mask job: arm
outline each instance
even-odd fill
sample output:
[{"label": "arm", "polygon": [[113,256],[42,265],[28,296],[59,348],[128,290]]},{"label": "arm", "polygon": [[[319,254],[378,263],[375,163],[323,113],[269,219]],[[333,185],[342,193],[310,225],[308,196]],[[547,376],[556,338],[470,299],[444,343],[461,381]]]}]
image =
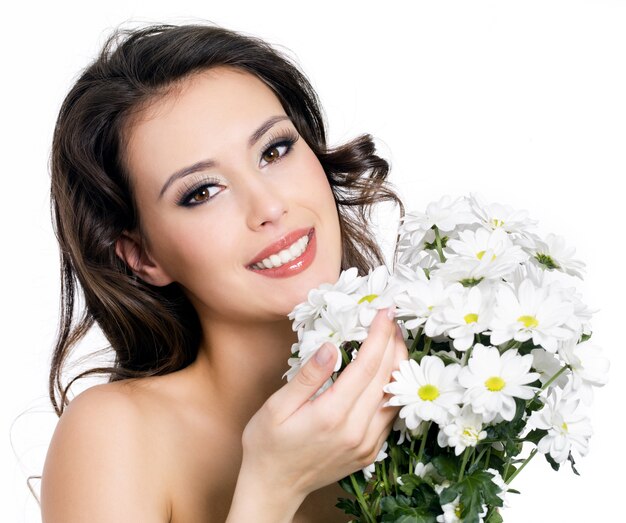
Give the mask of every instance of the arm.
[{"label": "arm", "polygon": [[170,507],[160,474],[155,469],[155,458],[140,410],[125,394],[103,386],[95,386],[78,395],[65,410],[58,423],[49,447],[42,475],[41,496],[42,523],[81,523],[87,521],[93,523],[170,522]]}]

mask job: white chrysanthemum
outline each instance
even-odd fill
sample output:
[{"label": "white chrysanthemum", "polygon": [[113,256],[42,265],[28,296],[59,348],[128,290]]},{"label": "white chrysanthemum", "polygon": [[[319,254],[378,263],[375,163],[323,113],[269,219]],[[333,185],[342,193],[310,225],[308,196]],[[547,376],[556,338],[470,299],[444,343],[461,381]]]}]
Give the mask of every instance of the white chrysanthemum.
[{"label": "white chrysanthemum", "polygon": [[438,329],[440,322],[431,319],[433,314],[449,303],[450,295],[463,293],[463,286],[459,283],[448,283],[434,275],[430,280],[413,282],[406,284],[402,292],[397,292],[394,298],[394,302],[398,308],[396,316],[402,319],[408,329],[414,329],[425,322],[424,331],[428,337],[432,337],[444,331]]},{"label": "white chrysanthemum", "polygon": [[503,508],[506,508],[510,506],[507,499],[507,494],[509,487],[505,482],[501,475],[497,470],[492,468],[489,468],[485,470],[493,475],[492,482],[501,490],[497,494],[503,502]]},{"label": "white chrysanthemum", "polygon": [[362,326],[369,327],[379,309],[385,308],[393,305],[393,297],[398,286],[390,279],[390,275],[386,266],[382,265],[370,271],[366,278],[364,277],[359,288],[355,291],[354,296],[358,308],[359,320]]},{"label": "white chrysanthemum", "polygon": [[[426,234],[436,225],[439,230],[445,232],[453,231],[458,225],[463,224],[467,225],[477,221],[476,217],[471,213],[466,200],[462,196],[454,200],[448,195],[444,195],[439,201],[429,203],[425,213],[414,211],[405,213],[399,230],[401,239],[407,239],[413,247],[422,247]],[[425,240],[430,242],[435,239],[433,233],[432,238]]]},{"label": "white chrysanthemum", "polygon": [[458,404],[462,397],[463,392],[457,381],[460,366],[456,364],[445,366],[442,360],[435,356],[424,356],[419,364],[412,359],[401,361],[398,369],[391,374],[396,381],[387,384],[382,390],[394,395],[385,405],[396,406],[402,406],[398,416],[404,419],[409,430],[415,429],[421,421],[434,421],[438,424],[445,424],[450,416],[456,414],[459,410]]},{"label": "white chrysanthemum", "polygon": [[557,293],[563,300],[572,304],[574,309],[572,314],[565,323],[565,326],[569,328],[573,331],[573,339],[578,340],[582,334],[591,334],[591,320],[593,313],[598,312],[599,309],[591,310],[582,300],[582,294],[573,286],[566,287],[558,281],[551,281],[548,286],[548,293]]},{"label": "white chrysanthemum", "polygon": [[524,280],[515,293],[508,284],[499,284],[496,294],[496,304],[492,321],[490,343],[494,345],[499,345],[512,339],[522,342],[532,338],[534,344],[539,345],[552,352],[556,352],[558,341],[572,336],[572,331],[564,326],[573,311],[572,304],[563,300],[559,295],[548,293],[545,288],[536,288],[530,280]]},{"label": "white chrysanthemum", "polygon": [[479,287],[475,286],[456,293],[451,293],[448,305],[442,306],[438,312],[433,315],[432,324],[440,323],[433,334],[438,334],[442,332],[454,339],[453,345],[456,350],[464,351],[471,347],[474,341],[475,334],[483,332],[487,330],[491,321],[493,305],[489,295],[484,296]]},{"label": "white chrysanthemum", "polygon": [[414,439],[419,438],[425,435],[428,427],[428,422],[421,422],[416,428],[412,429],[408,428],[404,419],[398,416],[397,416],[394,421],[392,428],[392,430],[399,432],[397,443],[400,446],[405,440],[410,441]]},{"label": "white chrysanthemum", "polygon": [[344,271],[342,271],[336,283],[332,284],[324,283],[317,288],[311,289],[308,294],[307,301],[298,304],[288,315],[289,319],[294,320],[292,328],[300,333],[304,330],[311,328],[314,321],[328,305],[327,294],[332,291],[344,294],[352,294],[361,284],[362,277],[358,275],[358,270],[355,266]]},{"label": "white chrysanthemum", "polygon": [[454,239],[447,241],[447,247],[454,252],[456,256],[452,256],[446,261],[438,266],[438,273],[440,277],[452,280],[465,280],[498,279],[506,276],[514,271],[519,264],[525,262],[528,258],[528,254],[520,247],[513,244],[508,235],[502,228],[491,231],[481,228],[475,231],[469,230],[460,231],[458,240]]},{"label": "white chrysanthemum", "polygon": [[498,203],[486,203],[479,193],[471,193],[468,201],[471,209],[478,218],[483,226],[494,230],[500,228],[509,233],[523,233],[528,229],[536,226],[538,222],[529,218],[527,210],[516,210],[509,206]]},{"label": "white chrysanthemum", "polygon": [[388,456],[386,452],[388,445],[386,440],[383,444],[376,457],[374,463],[373,463],[362,469],[364,475],[366,480],[368,481],[371,479],[372,475],[375,471],[375,463],[383,460]]},{"label": "white chrysanthemum", "polygon": [[610,366],[609,360],[602,355],[602,349],[589,341],[578,343],[571,341],[563,345],[559,350],[559,354],[563,360],[569,365],[572,371],[571,390],[577,392],[585,404],[590,405],[593,399],[593,387],[597,387],[604,386],[608,381],[608,374]]},{"label": "white chrysanthemum", "polygon": [[[539,372],[542,385],[543,385],[559,372],[563,367],[563,363],[553,354],[542,348],[537,348],[530,351],[533,358],[533,369]],[[568,381],[568,372],[563,372],[552,384],[561,388],[565,387]]]},{"label": "white chrysanthemum", "polygon": [[482,430],[483,424],[483,419],[482,415],[474,413],[469,405],[465,405],[461,411],[460,415],[455,417],[450,423],[440,428],[437,439],[438,443],[441,447],[449,446],[454,447],[456,456],[461,454],[467,447],[474,447],[483,439],[487,437],[487,432]]},{"label": "white chrysanthemum", "polygon": [[567,398],[553,392],[549,394],[546,403],[542,409],[531,414],[527,427],[547,430],[548,434],[539,441],[537,447],[541,453],[550,455],[557,463],[561,463],[567,459],[571,450],[584,457],[588,451],[588,443],[592,433],[591,424],[580,406],[580,400],[576,398]]},{"label": "white chrysanthemum", "polygon": [[531,399],[534,394],[534,389],[526,384],[533,382],[539,377],[539,373],[529,372],[533,359],[531,355],[520,356],[515,349],[500,354],[496,347],[487,346],[476,344],[466,367],[462,368],[458,377],[459,383],[467,389],[463,399],[464,403],[470,403],[474,412],[484,415],[484,422],[490,422],[499,414],[504,420],[511,421],[516,409],[514,398]]},{"label": "white chrysanthemum", "polygon": [[319,317],[314,322],[312,330],[305,331],[300,342],[299,355],[302,359],[304,364],[320,348],[323,343],[328,342],[332,343],[338,349],[338,356],[334,371],[338,370],[341,365],[341,354],[339,349],[345,341],[364,341],[367,336],[367,330],[358,323],[357,309],[336,309],[331,302],[326,310],[322,310]]},{"label": "white chrysanthemum", "polygon": [[550,233],[546,236],[545,241],[541,240],[537,243],[536,251],[532,260],[550,270],[558,270],[582,279],[583,277],[581,273],[585,266],[583,262],[573,258],[575,252],[575,248],[566,246],[565,239],[561,236]]},{"label": "white chrysanthemum", "polygon": [[[461,518],[462,506],[460,503],[460,496],[457,496],[452,502],[441,505],[443,511],[442,515],[437,516],[436,521],[439,523],[462,523],[463,519]],[[484,517],[487,513],[487,507],[483,505],[481,514],[479,514],[478,523],[483,523]]]}]

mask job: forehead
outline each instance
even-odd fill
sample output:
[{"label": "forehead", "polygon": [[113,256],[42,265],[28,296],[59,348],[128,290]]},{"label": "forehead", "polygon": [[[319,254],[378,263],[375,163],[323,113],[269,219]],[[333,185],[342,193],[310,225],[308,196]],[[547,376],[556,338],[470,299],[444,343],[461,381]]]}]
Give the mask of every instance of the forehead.
[{"label": "forehead", "polygon": [[220,66],[191,75],[179,81],[163,95],[151,101],[130,120],[125,133],[125,160],[132,179],[143,175],[146,171],[166,173],[207,157],[216,157],[229,147],[246,144],[250,134],[270,116],[286,114],[280,102],[274,93],[266,84],[253,74],[231,67]]}]

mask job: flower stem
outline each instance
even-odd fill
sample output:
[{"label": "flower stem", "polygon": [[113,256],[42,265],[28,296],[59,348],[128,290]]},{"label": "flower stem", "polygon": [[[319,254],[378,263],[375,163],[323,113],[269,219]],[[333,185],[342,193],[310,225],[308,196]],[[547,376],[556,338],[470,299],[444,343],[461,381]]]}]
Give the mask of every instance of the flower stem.
[{"label": "flower stem", "polygon": [[423,436],[418,453],[417,459],[417,463],[421,462],[423,455],[425,447],[426,440],[429,432],[432,421],[428,422],[428,423]]},{"label": "flower stem", "polygon": [[413,461],[415,439],[412,439],[411,441],[409,458],[408,473],[412,475],[413,469],[412,465]]},{"label": "flower stem", "polygon": [[464,452],[463,454],[461,466],[457,482],[459,482],[463,480],[466,465],[471,451],[473,450],[473,447],[467,447]]},{"label": "flower stem", "polygon": [[439,255],[440,259],[441,262],[445,262],[446,260],[442,250],[442,246],[441,237],[440,238],[438,227],[435,225],[433,225],[434,233],[435,231],[436,248]]},{"label": "flower stem", "polygon": [[385,464],[385,460],[383,460],[381,464],[382,472],[381,474],[383,479],[385,491],[387,495],[391,495],[391,490],[388,479],[388,476]]},{"label": "flower stem", "polygon": [[550,378],[536,393],[530,401],[531,402],[533,401],[545,390],[555,381],[567,370],[570,368],[569,365],[566,365],[563,367]]},{"label": "flower stem", "polygon": [[373,517],[370,512],[361,490],[353,474],[351,474],[350,477],[351,482],[364,516],[365,516],[367,521],[372,523],[376,523]]},{"label": "flower stem", "polygon": [[523,469],[537,453],[539,451],[535,448],[526,459],[522,464],[505,482],[509,485],[512,481]]},{"label": "flower stem", "polygon": [[431,338],[427,337],[425,340],[424,347],[422,354],[422,357],[427,355],[429,353],[431,341]]}]

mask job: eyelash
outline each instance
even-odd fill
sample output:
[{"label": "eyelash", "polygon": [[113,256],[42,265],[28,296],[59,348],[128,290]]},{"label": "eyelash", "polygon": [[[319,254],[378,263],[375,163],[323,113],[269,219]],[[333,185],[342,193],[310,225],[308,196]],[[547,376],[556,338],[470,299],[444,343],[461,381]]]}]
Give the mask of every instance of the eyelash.
[{"label": "eyelash", "polygon": [[[202,189],[208,189],[220,185],[220,180],[212,177],[206,177],[195,183],[185,184],[178,193],[177,200],[178,205],[186,207],[191,207],[205,203],[213,198],[211,195],[207,200],[196,203],[190,203],[191,198]],[[276,164],[289,154],[294,144],[299,139],[299,135],[290,129],[277,136],[271,134],[268,139],[268,143],[262,150],[259,161],[263,158],[268,151],[281,146],[286,146],[285,152],[275,160],[267,164]]]}]

